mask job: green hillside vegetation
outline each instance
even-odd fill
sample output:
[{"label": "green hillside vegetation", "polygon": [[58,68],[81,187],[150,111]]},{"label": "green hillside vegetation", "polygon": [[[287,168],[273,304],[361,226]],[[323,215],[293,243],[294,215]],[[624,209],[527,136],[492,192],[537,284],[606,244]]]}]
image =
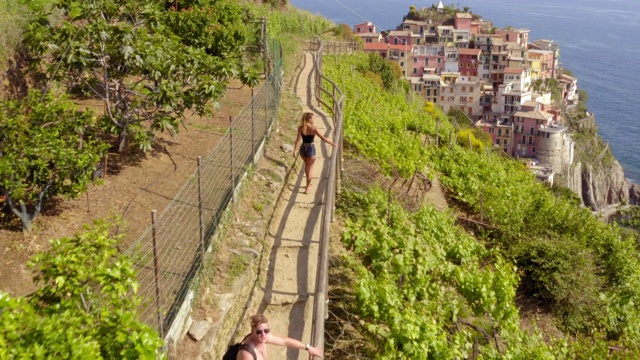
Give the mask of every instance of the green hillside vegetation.
[{"label": "green hillside vegetation", "polygon": [[[255,86],[266,61],[260,58],[261,21],[265,18],[272,35],[286,40],[289,31],[311,36],[332,29],[335,25],[326,19],[293,9],[274,10],[270,6],[232,0],[181,1],[179,10],[161,2],[129,1],[47,1],[0,0],[0,7],[6,15],[1,21],[3,45],[0,61],[8,91],[0,102],[0,216],[3,226],[13,226],[15,221],[7,216],[12,213],[19,217],[26,232],[46,201],[59,196],[75,197],[84,192],[108,146],[117,150],[125,137],[129,153],[145,152],[154,142],[154,132],[178,132],[182,113],[190,109],[203,113],[214,110],[230,79],[239,79],[247,86]],[[51,240],[51,249],[34,256],[28,266],[40,288],[28,297],[15,298],[0,290],[0,359],[66,359],[161,359],[162,340],[156,330],[141,322],[135,309],[143,299],[137,297],[138,284],[133,264],[118,248],[121,236],[112,236],[114,224],[98,220],[94,226],[72,237]],[[79,111],[73,101],[95,99],[104,101],[106,112]],[[292,72],[296,60],[293,56],[285,61],[285,68]],[[285,41],[286,50],[300,45]],[[29,63],[20,63],[19,59],[30,59]]]},{"label": "green hillside vegetation", "polygon": [[[635,238],[613,225],[603,224],[562,189],[555,191],[536,181],[522,165],[494,153],[482,137],[458,125],[431,104],[408,103],[405,85],[398,81],[399,69],[377,57],[358,54],[351,56],[325,57],[324,71],[346,93],[345,145],[350,156],[373,163],[391,180],[411,181],[418,173],[440,181],[446,192],[451,210],[441,211],[430,205],[410,207],[387,189],[373,184],[365,191],[346,180],[338,205],[345,227],[340,239],[347,250],[336,259],[336,271],[344,271],[342,308],[357,320],[347,336],[365,340],[350,344],[366,358],[395,359],[511,358],[515,359],[640,358],[640,266]],[[270,36],[283,40],[286,51],[300,45],[287,40],[287,32],[319,35],[335,27],[330,21],[304,12],[229,0],[181,1],[179,9],[170,9],[171,3],[146,3],[135,1],[96,2],[112,21],[96,21],[92,1],[57,1],[75,21],[63,22],[55,12],[47,12],[49,1],[0,0],[8,15],[4,28],[15,18],[15,35],[2,52],[4,66],[15,66],[14,54],[31,56],[39,66],[19,68],[26,80],[9,95],[25,101],[4,101],[0,139],[0,152],[24,157],[24,183],[12,184],[2,176],[0,189],[7,199],[48,185],[38,174],[56,167],[33,156],[34,144],[8,141],[6,137],[41,133],[54,140],[55,131],[67,132],[64,154],[78,158],[74,150],[93,151],[83,156],[78,172],[89,174],[106,143],[118,149],[123,144],[133,144],[129,151],[144,151],[154,142],[153,132],[178,131],[181,112],[193,108],[203,112],[214,110],[228,80],[237,77],[249,86],[255,85],[263,65],[253,49],[261,30],[257,24],[266,17]],[[43,288],[28,298],[14,299],[0,292],[0,358],[63,358],[75,354],[81,358],[153,358],[160,345],[159,335],[138,321],[133,310],[138,299],[127,296],[138,289],[130,262],[116,251],[118,240],[109,236],[109,224],[98,222],[94,228],[70,238],[54,241],[51,252],[37,255],[31,263]],[[108,61],[117,81],[139,98],[110,115],[78,113],[68,102],[56,102],[71,93],[73,99],[99,95],[100,86],[111,86],[96,76],[99,61]],[[530,323],[521,316],[522,304],[532,304],[553,317],[551,323]],[[67,177],[60,184],[79,194],[88,178]],[[49,92],[46,96],[26,98],[29,85]],[[0,169],[8,173],[16,162],[0,155]],[[109,57],[90,46],[111,44]],[[136,15],[142,29],[135,29],[124,19]],[[68,125],[57,117],[62,113],[78,121]],[[15,202],[24,209],[36,206],[27,199]],[[129,112],[138,105],[147,109],[145,114]],[[166,77],[178,68],[185,77]],[[19,39],[23,30],[28,30],[26,44]],[[295,58],[284,61],[292,71]],[[343,27],[333,33],[350,35]],[[200,82],[188,82],[205,73]],[[28,125],[35,114],[39,122]],[[68,156],[61,164],[72,164]]]},{"label": "green hillside vegetation", "polygon": [[[406,95],[387,91],[374,80],[367,54],[358,54],[351,56],[325,57],[324,72],[330,79],[336,79],[346,98],[345,121],[345,140],[354,157],[366,157],[388,174],[407,179],[417,170],[437,176],[447,193],[452,210],[442,213],[427,205],[411,212],[398,200],[390,200],[386,191],[373,187],[366,192],[347,183],[338,204],[345,219],[345,228],[342,239],[349,252],[340,260],[353,274],[351,287],[358,306],[347,305],[359,320],[361,335],[369,341],[369,356],[385,359],[468,358],[477,352],[484,358],[601,358],[610,356],[636,358],[640,355],[640,265],[634,237],[623,235],[616,226],[603,223],[562,191],[553,191],[538,181],[518,162],[507,159],[481,146],[470,147],[466,141],[443,141],[453,129],[445,115],[431,109],[425,111],[405,101]],[[543,326],[558,330],[546,332],[522,321],[518,309],[523,303],[535,303],[543,313],[554,315],[552,323]]]}]

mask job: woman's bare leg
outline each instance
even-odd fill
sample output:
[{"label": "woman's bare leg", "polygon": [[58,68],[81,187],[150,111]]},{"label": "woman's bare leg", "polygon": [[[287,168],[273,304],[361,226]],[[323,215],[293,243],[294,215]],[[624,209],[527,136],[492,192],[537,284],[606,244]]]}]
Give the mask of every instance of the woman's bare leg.
[{"label": "woman's bare leg", "polygon": [[306,188],[305,192],[307,195],[310,191],[310,188],[312,184],[312,180],[313,166],[315,162],[315,157],[311,157],[307,158],[304,158],[305,166],[306,184]]}]

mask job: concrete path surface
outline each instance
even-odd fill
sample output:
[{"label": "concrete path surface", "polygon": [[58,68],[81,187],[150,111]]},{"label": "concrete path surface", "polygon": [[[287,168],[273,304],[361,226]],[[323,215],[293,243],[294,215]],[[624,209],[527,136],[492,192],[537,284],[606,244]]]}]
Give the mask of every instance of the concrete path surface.
[{"label": "concrete path surface", "polygon": [[[315,139],[317,154],[312,177],[312,186],[309,194],[304,194],[305,186],[304,164],[298,156],[290,177],[278,200],[273,220],[267,234],[265,246],[267,250],[261,276],[259,280],[259,287],[254,293],[247,316],[257,313],[263,313],[269,320],[269,325],[273,333],[297,339],[305,343],[311,343],[311,329],[320,233],[321,214],[324,204],[324,195],[327,183],[329,160],[333,148],[319,139]],[[302,106],[302,111],[315,113],[315,126],[328,138],[332,139],[332,119],[317,107],[313,92],[313,55],[307,52],[304,59],[304,64],[295,84],[295,92]],[[310,359],[306,351],[269,345],[267,352],[269,360],[288,359]],[[239,334],[249,333],[249,322],[248,318],[243,320]]]}]

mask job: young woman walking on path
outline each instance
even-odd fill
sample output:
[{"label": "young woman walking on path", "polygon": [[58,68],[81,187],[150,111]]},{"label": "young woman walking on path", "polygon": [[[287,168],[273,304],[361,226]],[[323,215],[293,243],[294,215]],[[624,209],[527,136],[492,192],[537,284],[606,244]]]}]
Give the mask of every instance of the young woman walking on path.
[{"label": "young woman walking on path", "polygon": [[299,153],[304,162],[305,166],[306,183],[305,194],[309,194],[312,183],[312,178],[313,166],[315,161],[316,151],[314,143],[314,139],[316,135],[322,139],[325,143],[331,144],[334,148],[338,146],[322,135],[314,124],[313,117],[315,116],[310,112],[305,112],[302,117],[294,147],[294,151],[293,156],[296,157],[296,150],[301,138],[302,142]]},{"label": "young woman walking on path", "polygon": [[267,360],[266,349],[266,344],[271,344],[306,350],[312,355],[322,358],[322,351],[318,348],[314,347],[292,338],[278,336],[270,332],[267,318],[261,314],[257,314],[251,317],[251,332],[246,339],[237,355],[236,360]]}]

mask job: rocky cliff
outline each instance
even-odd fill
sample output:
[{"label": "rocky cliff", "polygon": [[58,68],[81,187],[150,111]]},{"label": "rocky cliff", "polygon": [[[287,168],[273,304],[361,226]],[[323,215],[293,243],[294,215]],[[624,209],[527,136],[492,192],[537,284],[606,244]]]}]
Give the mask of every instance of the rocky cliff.
[{"label": "rocky cliff", "polygon": [[622,167],[616,159],[610,158],[606,161],[599,159],[591,163],[587,163],[577,162],[570,167],[567,178],[567,186],[575,192],[581,198],[584,205],[591,208],[594,211],[600,211],[605,209],[622,203],[636,205],[640,203],[640,185],[631,182],[625,178],[624,171]]},{"label": "rocky cliff", "polygon": [[587,164],[577,163],[574,167],[571,175],[569,179],[570,188],[579,195],[585,205],[595,211],[599,211],[611,205],[616,205],[622,203],[629,203],[629,182],[625,179],[623,170],[618,161],[614,160],[612,164],[606,165],[602,163],[592,164]]},{"label": "rocky cliff", "polygon": [[634,205],[639,204],[640,196],[640,185],[631,182],[625,178],[623,168],[611,153],[608,145],[599,136],[594,113],[585,112],[587,116],[579,120],[574,119],[569,122],[573,138],[578,139],[575,144],[576,161],[568,167],[566,174],[566,186],[574,191],[582,200],[583,204],[595,211],[608,211],[615,210],[615,206],[622,203]]}]

